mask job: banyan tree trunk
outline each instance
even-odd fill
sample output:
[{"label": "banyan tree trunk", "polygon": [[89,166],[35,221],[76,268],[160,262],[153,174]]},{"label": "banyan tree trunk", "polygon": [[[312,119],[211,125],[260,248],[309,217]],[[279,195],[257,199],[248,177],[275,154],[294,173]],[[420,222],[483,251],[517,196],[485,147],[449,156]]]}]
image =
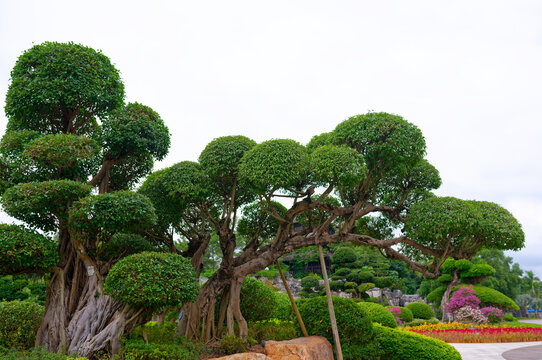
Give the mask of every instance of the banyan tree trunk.
[{"label": "banyan tree trunk", "polygon": [[[61,250],[67,261],[55,269],[47,290],[45,311],[44,318],[37,333],[36,342],[37,346],[45,345],[49,351],[55,352],[64,351],[70,353],[75,352],[81,356],[90,356],[96,352],[104,349],[112,353],[118,352],[120,345],[120,335],[131,331],[148,320],[151,314],[123,307],[108,296],[103,294],[103,277],[98,274],[96,269],[77,257],[75,251],[69,242],[64,242]],[[60,233],[61,237],[67,235]]]},{"label": "banyan tree trunk", "polygon": [[442,317],[442,321],[444,321],[449,313],[448,312],[447,308],[450,301],[449,299],[452,291],[459,283],[459,278],[457,272],[457,270],[454,270],[453,277],[452,281],[448,284],[441,301]]}]

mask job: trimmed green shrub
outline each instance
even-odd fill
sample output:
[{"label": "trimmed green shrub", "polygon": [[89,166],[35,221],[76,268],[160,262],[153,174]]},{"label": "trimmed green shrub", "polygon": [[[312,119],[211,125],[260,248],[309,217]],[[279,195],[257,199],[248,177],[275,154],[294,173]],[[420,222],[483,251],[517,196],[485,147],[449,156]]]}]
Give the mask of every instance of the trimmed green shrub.
[{"label": "trimmed green shrub", "polygon": [[352,272],[352,269],[346,268],[340,268],[336,270],[333,275],[342,276],[340,277],[345,277]]},{"label": "trimmed green shrub", "polygon": [[517,317],[516,319],[512,314],[504,314],[504,320],[510,322],[515,322],[517,321]]},{"label": "trimmed green shrub", "polygon": [[347,289],[353,289],[357,288],[357,284],[354,282],[348,282],[344,283],[344,288]]},{"label": "trimmed green shrub", "polygon": [[[372,342],[373,337],[372,322],[366,312],[351,299],[337,297],[333,297],[333,301],[339,334],[342,343],[359,344],[364,344]],[[326,297],[321,296],[309,299],[299,303],[299,310],[309,334],[313,335],[324,336],[333,344],[333,338]]]},{"label": "trimmed green shrub", "polygon": [[438,324],[440,321],[436,318],[432,317],[434,318],[428,319],[415,319],[407,324],[409,326],[418,326],[426,324]]},{"label": "trimmed green shrub", "polygon": [[104,292],[117,300],[134,307],[152,308],[156,310],[169,306],[173,306],[192,301],[196,298],[199,291],[199,286],[192,266],[189,259],[172,253],[143,252],[123,258],[111,268],[104,284]]},{"label": "trimmed green shrub", "polygon": [[341,291],[345,288],[344,287],[345,282],[341,281],[331,281],[329,282],[330,290],[333,291]]},{"label": "trimmed green shrub", "polygon": [[345,264],[352,263],[356,261],[357,257],[354,250],[352,248],[348,247],[340,247],[333,252],[332,259],[331,259],[333,264]]},{"label": "trimmed green shrub", "polygon": [[376,287],[383,289],[384,288],[391,288],[394,282],[393,278],[390,276],[383,276],[381,277],[375,277],[374,276],[373,281]]},{"label": "trimmed green shrub", "polygon": [[44,312],[44,307],[35,303],[19,301],[13,301],[9,302],[4,302],[0,303],[0,345],[8,348],[25,349],[31,348],[34,344],[37,331],[43,318]]},{"label": "trimmed green shrub", "polygon": [[422,319],[427,320],[432,318],[435,316],[434,312],[431,307],[427,304],[419,302],[413,302],[415,303],[411,303],[406,306],[412,313],[414,318],[417,319]]},{"label": "trimmed green shrub", "polygon": [[294,314],[290,300],[288,295],[284,293],[276,291],[274,292],[275,302],[275,306],[276,304],[275,310],[272,315],[272,318],[280,320],[287,321],[294,319]]},{"label": "trimmed green shrub", "polygon": [[231,335],[226,335],[221,338],[220,343],[220,348],[223,353],[227,355],[231,354],[247,352],[252,344],[251,339],[243,339],[233,334]]},{"label": "trimmed green shrub", "polygon": [[303,289],[310,290],[314,290],[318,289],[320,285],[319,283],[319,279],[313,275],[309,275],[300,280],[300,284]]},{"label": "trimmed green shrub", "polygon": [[376,324],[374,326],[376,337],[379,347],[385,351],[385,355],[382,359],[407,360],[462,360],[459,352],[453,347],[440,340],[431,338],[418,334],[402,330],[389,328]]},{"label": "trimmed green shrub", "polygon": [[453,279],[452,275],[447,273],[445,273],[443,274],[437,278],[438,281],[442,283],[447,283],[452,281]]},{"label": "trimmed green shrub", "polygon": [[277,341],[288,340],[295,338],[299,336],[297,330],[292,321],[284,321],[276,319],[271,319],[269,320],[254,322],[249,323],[249,336],[258,342],[266,340],[273,340]]},{"label": "trimmed green shrub", "polygon": [[455,268],[461,271],[468,271],[473,265],[474,264],[470,261],[466,259],[459,259],[461,260],[456,260],[455,264]]},{"label": "trimmed green shrub", "polygon": [[407,308],[398,306],[389,306],[386,308],[396,308],[400,309],[401,312],[398,314],[396,314],[397,317],[401,319],[404,323],[408,323],[412,321],[413,319],[413,315],[411,311]]},{"label": "trimmed green shrub", "polygon": [[26,350],[8,349],[0,346],[0,359],[5,360],[89,360],[85,357],[72,357],[62,354],[54,353],[47,351],[45,347],[33,348]]},{"label": "trimmed green shrub", "polygon": [[453,272],[454,269],[455,271],[455,264],[456,260],[452,258],[447,258],[443,264],[442,264],[440,269],[442,273],[446,273],[449,274]]},{"label": "trimmed green shrub", "polygon": [[491,265],[485,264],[475,264],[467,271],[463,273],[459,276],[463,279],[477,278],[479,277],[494,276],[495,274],[495,270]]},{"label": "trimmed green shrub", "polygon": [[367,314],[373,323],[378,323],[384,326],[395,328],[397,327],[397,323],[393,314],[389,311],[383,306],[379,304],[370,302],[360,302],[356,304],[363,309]]},{"label": "trimmed green shrub", "polygon": [[349,274],[346,277],[347,281],[355,282],[357,284],[372,282],[373,278],[374,278],[374,274],[370,271],[358,269],[359,270],[354,270]]},{"label": "trimmed green shrub", "polygon": [[182,344],[170,343],[172,344],[156,343],[149,342],[147,345],[143,340],[130,340],[126,341],[124,346],[120,350],[120,354],[124,360],[161,360],[165,359],[172,360],[196,360],[200,358],[200,356],[194,345],[189,341],[185,339]]},{"label": "trimmed green shrub", "polygon": [[251,277],[245,278],[241,288],[240,299],[240,308],[244,318],[248,322],[267,320],[273,318],[278,306],[277,301],[276,292],[270,287],[263,282]]},{"label": "trimmed green shrub", "polygon": [[438,318],[434,317],[433,317],[430,319],[426,321],[430,324],[437,324],[441,321]]}]

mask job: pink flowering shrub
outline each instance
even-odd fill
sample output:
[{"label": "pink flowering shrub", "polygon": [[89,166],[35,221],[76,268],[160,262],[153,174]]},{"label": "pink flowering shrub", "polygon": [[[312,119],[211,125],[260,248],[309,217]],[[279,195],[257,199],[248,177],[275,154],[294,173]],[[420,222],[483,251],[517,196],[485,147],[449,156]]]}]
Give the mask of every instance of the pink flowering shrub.
[{"label": "pink flowering shrub", "polygon": [[488,319],[488,322],[492,324],[502,322],[504,319],[504,315],[502,310],[494,307],[489,306],[480,309],[481,313]]},{"label": "pink flowering shrub", "polygon": [[398,326],[402,326],[404,325],[404,321],[402,319],[399,315],[401,314],[401,309],[397,307],[389,307],[387,308],[394,316]]},{"label": "pink flowering shrub", "polygon": [[487,323],[488,319],[486,316],[484,316],[479,308],[467,305],[456,310],[453,314],[456,321],[468,323],[479,324]]},{"label": "pink flowering shrub", "polygon": [[457,310],[466,306],[469,306],[473,308],[479,308],[480,299],[476,296],[471,284],[471,287],[461,286],[459,290],[455,291],[447,306],[447,311],[455,315]]}]

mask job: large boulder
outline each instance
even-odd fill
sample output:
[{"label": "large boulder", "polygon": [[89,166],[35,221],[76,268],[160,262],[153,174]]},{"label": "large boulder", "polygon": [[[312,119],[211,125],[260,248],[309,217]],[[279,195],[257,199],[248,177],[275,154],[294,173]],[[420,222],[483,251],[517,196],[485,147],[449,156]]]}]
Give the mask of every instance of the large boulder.
[{"label": "large boulder", "polygon": [[330,343],[326,338],[319,336],[309,336],[311,337],[298,338],[285,341],[267,341],[265,344],[265,352],[270,359],[277,360],[334,360],[333,351]]}]

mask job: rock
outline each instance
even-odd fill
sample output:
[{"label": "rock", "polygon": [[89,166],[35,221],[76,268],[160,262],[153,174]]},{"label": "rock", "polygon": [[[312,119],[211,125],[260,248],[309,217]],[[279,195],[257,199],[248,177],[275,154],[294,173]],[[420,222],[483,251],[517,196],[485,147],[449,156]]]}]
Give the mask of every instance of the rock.
[{"label": "rock", "polygon": [[274,360],[332,360],[334,359],[331,345],[326,338],[318,336],[309,336],[311,337],[298,338],[285,341],[267,341],[265,344],[265,350],[268,357]]},{"label": "rock", "polygon": [[272,360],[274,359],[270,358],[264,354],[260,353],[255,353],[252,352],[248,353],[240,353],[226,356],[218,358],[208,359],[211,360]]}]

